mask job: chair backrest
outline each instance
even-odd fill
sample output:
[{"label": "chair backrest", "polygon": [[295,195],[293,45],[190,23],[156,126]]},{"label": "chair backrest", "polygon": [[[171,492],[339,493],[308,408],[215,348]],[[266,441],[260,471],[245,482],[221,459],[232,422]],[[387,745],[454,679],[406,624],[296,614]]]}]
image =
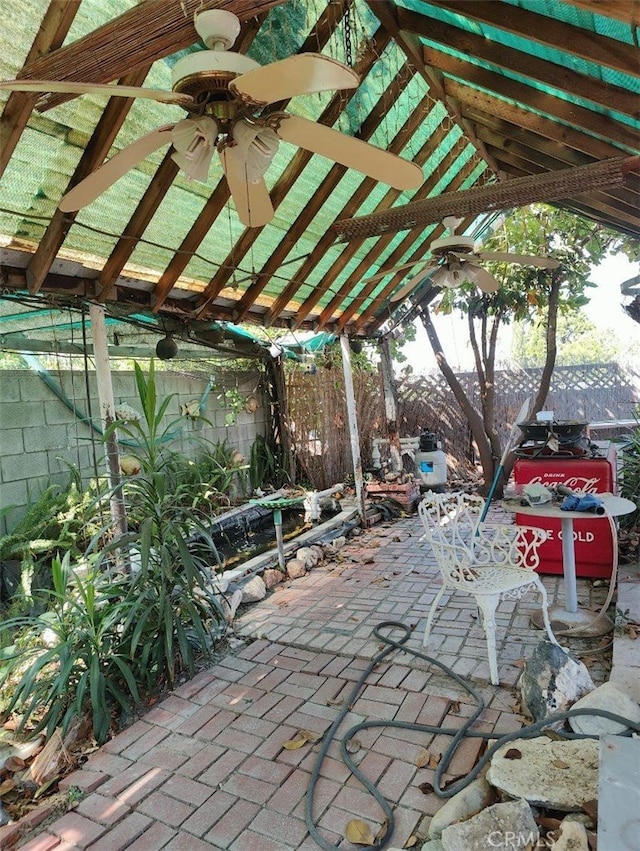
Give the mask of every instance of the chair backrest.
[{"label": "chair backrest", "polygon": [[473,580],[474,552],[476,545],[476,532],[484,506],[484,500],[478,496],[462,493],[453,494],[428,491],[418,505],[418,512],[424,528],[424,533],[420,540],[430,543],[440,571],[448,581],[464,582]]},{"label": "chair backrest", "polygon": [[432,491],[427,491],[417,508],[426,534],[432,534],[435,530],[449,544],[460,545],[473,549],[473,544],[485,503],[482,497],[467,493],[436,493]]},{"label": "chair backrest", "polygon": [[538,548],[548,537],[548,533],[541,529],[518,525],[488,524],[480,521],[484,508],[484,501],[481,497],[464,493],[435,493],[428,490],[417,508],[424,528],[424,534],[421,539],[431,544],[440,568],[450,572],[455,562],[466,567],[475,567],[507,565],[530,569],[538,567],[540,560]]}]

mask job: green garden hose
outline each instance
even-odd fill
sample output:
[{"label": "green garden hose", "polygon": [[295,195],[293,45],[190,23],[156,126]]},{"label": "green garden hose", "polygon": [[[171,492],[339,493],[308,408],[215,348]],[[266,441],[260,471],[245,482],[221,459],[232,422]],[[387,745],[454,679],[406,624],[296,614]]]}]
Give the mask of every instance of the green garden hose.
[{"label": "green garden hose", "polygon": [[[315,790],[323,761],[335,736],[347,713],[353,710],[357,698],[371,672],[392,652],[400,650],[437,667],[459,684],[476,701],[476,709],[460,728],[451,728],[390,720],[366,721],[353,726],[346,731],[341,742],[342,759],[350,771],[377,801],[385,815],[385,831],[381,838],[368,847],[379,851],[388,845],[394,832],[394,816],[392,807],[353,761],[348,749],[349,743],[360,731],[377,727],[390,727],[451,736],[452,740],[436,767],[433,786],[434,792],[442,798],[452,797],[475,779],[496,751],[505,744],[516,739],[534,737],[555,722],[583,715],[596,715],[618,722],[632,731],[640,732],[640,724],[605,710],[593,709],[571,710],[551,715],[542,720],[496,739],[495,733],[470,729],[486,707],[481,695],[467,682],[447,665],[421,652],[404,647],[412,632],[410,627],[399,621],[383,621],[374,628],[374,636],[386,645],[371,661],[359,678],[338,715],[323,737],[321,746],[312,769],[305,800],[305,818],[308,831],[316,844],[327,851],[335,851],[336,846],[323,837],[316,827],[313,812]],[[471,737],[495,740],[477,764],[463,779],[443,787],[442,780],[459,744],[466,737]],[[381,630],[399,631],[402,635],[397,641]],[[565,738],[590,738],[584,734],[562,733]]]}]

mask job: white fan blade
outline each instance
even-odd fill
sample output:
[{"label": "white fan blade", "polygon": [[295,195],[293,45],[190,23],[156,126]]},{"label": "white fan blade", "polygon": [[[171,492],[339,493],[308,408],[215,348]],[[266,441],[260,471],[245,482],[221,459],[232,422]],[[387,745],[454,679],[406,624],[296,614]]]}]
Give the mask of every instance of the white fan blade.
[{"label": "white fan blade", "polygon": [[[379,272],[366,279],[363,283],[373,283],[383,279],[389,275],[397,273],[401,271],[422,265],[426,263],[432,263],[431,257],[428,259],[423,259],[405,263],[379,271]],[[428,270],[424,270],[424,274]]]},{"label": "white fan blade", "polygon": [[288,99],[299,95],[352,88],[356,88],[359,83],[359,77],[351,68],[329,57],[313,53],[306,53],[287,58],[253,70],[234,79],[230,84],[229,89],[242,100],[254,104],[265,105]]},{"label": "white fan blade", "polygon": [[393,303],[403,300],[413,292],[425,277],[428,270],[423,270],[422,272],[412,278],[388,299]]},{"label": "white fan blade", "polygon": [[247,227],[260,227],[266,225],[274,217],[274,211],[266,185],[262,179],[254,183],[247,181],[245,164],[236,148],[230,147],[224,147],[219,152],[223,168],[230,192],[235,204],[240,221]]},{"label": "white fan blade", "polygon": [[166,103],[187,107],[194,105],[194,99],[189,95],[166,91],[132,86],[125,86],[112,84],[85,83],[70,81],[55,81],[43,80],[19,80],[0,81],[0,90],[40,93],[48,93],[52,92],[77,95],[90,94],[136,98],[144,98]]},{"label": "white fan blade", "polygon": [[480,251],[475,254],[480,260],[512,263],[546,269],[554,269],[560,267],[560,262],[552,258],[541,256],[537,257],[503,252],[486,252]]},{"label": "white fan blade", "polygon": [[278,135],[284,140],[360,172],[371,178],[400,190],[415,189],[423,182],[423,171],[415,164],[365,142],[332,129],[324,125],[293,115],[287,115],[277,130]]},{"label": "white fan blade", "polygon": [[484,293],[490,294],[499,290],[499,283],[491,273],[479,266],[474,268],[473,281]]},{"label": "white fan blade", "polygon": [[164,145],[171,143],[171,132],[174,125],[168,125],[157,129],[141,137],[135,142],[123,149],[80,182],[64,195],[59,204],[59,209],[64,212],[76,211],[88,205],[131,169],[153,152]]}]

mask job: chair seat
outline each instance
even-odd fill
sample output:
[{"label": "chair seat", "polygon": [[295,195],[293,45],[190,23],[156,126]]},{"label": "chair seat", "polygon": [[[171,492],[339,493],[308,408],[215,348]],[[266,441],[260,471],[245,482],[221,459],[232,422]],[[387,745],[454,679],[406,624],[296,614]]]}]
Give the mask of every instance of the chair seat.
[{"label": "chair seat", "polygon": [[[540,582],[539,577],[534,572],[527,569],[514,567],[470,567],[461,568],[450,575],[449,581],[459,588],[473,594],[490,594],[501,593]],[[459,571],[464,571],[468,578],[459,578]]]}]

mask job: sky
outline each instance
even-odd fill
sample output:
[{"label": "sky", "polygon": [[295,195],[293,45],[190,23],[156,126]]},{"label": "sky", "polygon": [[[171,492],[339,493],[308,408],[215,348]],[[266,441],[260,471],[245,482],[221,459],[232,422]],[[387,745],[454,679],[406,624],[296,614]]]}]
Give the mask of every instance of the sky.
[{"label": "sky", "polygon": [[[625,349],[634,344],[640,345],[640,324],[631,319],[622,308],[621,303],[629,303],[631,299],[620,294],[620,284],[640,272],[640,263],[631,263],[623,254],[608,257],[591,271],[590,280],[598,286],[588,289],[586,293],[590,300],[589,304],[583,309],[591,321],[599,328],[610,331]],[[466,320],[453,316],[434,316],[434,323],[449,363],[456,370],[469,370],[473,368],[473,359],[468,340]],[[405,345],[402,350],[415,373],[422,374],[437,369],[434,356],[422,325],[418,320],[416,341]],[[640,374],[640,363],[636,368]]]}]

